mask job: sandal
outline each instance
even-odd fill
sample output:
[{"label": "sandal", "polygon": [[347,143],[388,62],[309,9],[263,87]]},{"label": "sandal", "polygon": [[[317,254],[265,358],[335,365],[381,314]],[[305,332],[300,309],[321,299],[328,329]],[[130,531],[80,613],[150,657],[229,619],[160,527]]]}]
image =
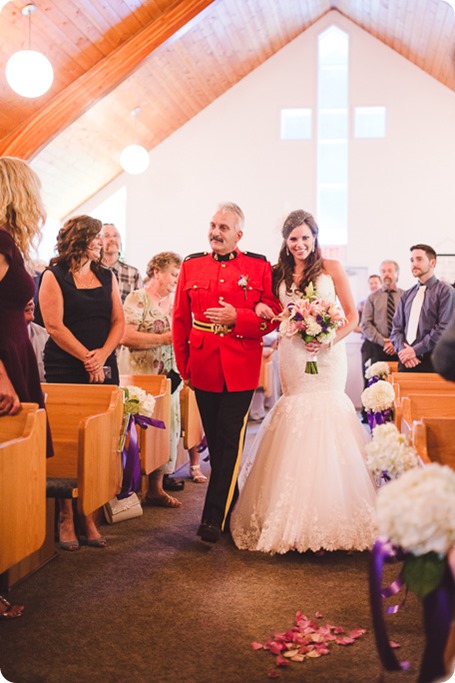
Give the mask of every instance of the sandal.
[{"label": "sandal", "polygon": [[24,605],[16,605],[18,604],[13,605],[7,600],[2,596],[0,596],[0,611],[4,606],[4,610],[0,612],[0,618],[4,618],[8,619],[15,618],[22,616],[24,609]]},{"label": "sandal", "polygon": [[202,472],[199,465],[190,465],[190,475],[194,483],[205,483],[207,480],[207,478]]},{"label": "sandal", "polygon": [[177,508],[182,505],[181,501],[165,493],[164,495],[155,497],[147,497],[145,500],[146,504],[153,506],[172,508]]}]

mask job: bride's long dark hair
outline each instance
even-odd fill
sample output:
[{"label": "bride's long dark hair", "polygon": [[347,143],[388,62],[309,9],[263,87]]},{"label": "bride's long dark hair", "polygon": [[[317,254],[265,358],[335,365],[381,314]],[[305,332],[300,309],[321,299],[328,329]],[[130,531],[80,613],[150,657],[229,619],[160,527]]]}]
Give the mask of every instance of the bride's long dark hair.
[{"label": "bride's long dark hair", "polygon": [[[279,286],[283,280],[286,285],[286,291],[290,293],[293,284],[303,293],[310,282],[314,282],[323,269],[323,261],[318,239],[318,226],[313,216],[309,213],[303,210],[295,210],[289,214],[284,223],[282,230],[283,243],[279,255],[278,262],[273,268],[273,290],[275,295],[278,296]],[[293,283],[293,273],[295,263],[293,256],[287,248],[286,241],[292,231],[303,224],[308,225],[315,239],[313,251],[308,256],[305,260],[305,265],[301,280],[298,282]]]}]

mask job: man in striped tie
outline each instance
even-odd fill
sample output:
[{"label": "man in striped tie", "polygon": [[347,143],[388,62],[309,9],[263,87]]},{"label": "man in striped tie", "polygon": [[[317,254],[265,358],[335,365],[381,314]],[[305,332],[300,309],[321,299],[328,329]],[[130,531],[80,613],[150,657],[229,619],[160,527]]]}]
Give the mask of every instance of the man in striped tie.
[{"label": "man in striped tie", "polygon": [[437,259],[436,252],[431,246],[424,244],[418,244],[411,247],[411,267],[412,273],[418,280],[417,284],[402,294],[394,318],[391,340],[398,353],[399,361],[398,371],[429,372],[434,372],[431,355],[436,345],[450,321],[455,311],[455,289],[448,283],[437,279],[434,273]]},{"label": "man in striped tie", "polygon": [[394,347],[390,340],[393,319],[398,302],[403,291],[397,285],[399,274],[399,266],[397,262],[392,260],[384,260],[380,266],[380,271],[383,287],[369,295],[365,303],[362,315],[361,327],[365,338],[371,342],[371,363],[379,361],[397,361],[398,357]]}]

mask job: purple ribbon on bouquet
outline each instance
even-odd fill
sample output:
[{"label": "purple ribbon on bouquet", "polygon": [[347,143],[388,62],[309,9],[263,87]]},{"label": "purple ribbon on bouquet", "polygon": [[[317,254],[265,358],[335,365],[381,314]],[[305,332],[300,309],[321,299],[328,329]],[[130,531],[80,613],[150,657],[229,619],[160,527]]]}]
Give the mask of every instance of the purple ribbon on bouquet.
[{"label": "purple ribbon on bouquet", "polygon": [[370,430],[371,431],[378,425],[384,424],[393,420],[393,408],[388,408],[381,411],[376,412],[372,410],[367,411],[367,417]]},{"label": "purple ribbon on bouquet", "polygon": [[[417,683],[431,683],[445,675],[444,652],[449,634],[454,608],[454,582],[448,568],[440,585],[423,599],[423,618],[426,643]],[[382,664],[386,670],[408,670],[410,665],[409,661],[398,661],[391,647],[384,620],[382,602],[383,598],[396,594],[403,584],[402,578],[398,578],[386,589],[382,589],[382,579],[384,563],[404,560],[406,555],[402,550],[393,546],[387,538],[379,538],[372,549],[369,580],[370,602],[377,650]],[[390,612],[394,613],[400,608],[389,608]]]},{"label": "purple ribbon on bouquet", "polygon": [[139,453],[139,448],[136,429],[131,429],[132,423],[146,430],[150,426],[162,429],[166,429],[163,421],[137,414],[130,414],[126,430],[126,436],[130,435],[128,446],[123,446],[122,455],[123,477],[121,490],[117,497],[120,500],[127,497],[139,489],[141,480],[141,473]]}]

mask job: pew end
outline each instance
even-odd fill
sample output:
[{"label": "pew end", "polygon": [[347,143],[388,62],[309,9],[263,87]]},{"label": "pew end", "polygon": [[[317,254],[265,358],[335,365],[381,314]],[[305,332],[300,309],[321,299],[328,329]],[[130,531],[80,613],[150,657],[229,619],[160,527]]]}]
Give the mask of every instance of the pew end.
[{"label": "pew end", "polygon": [[33,403],[23,403],[18,416],[0,416],[0,574],[4,572],[40,549],[44,542],[46,533],[46,412]]},{"label": "pew end", "polygon": [[194,390],[187,386],[184,386],[180,393],[181,423],[183,442],[183,446],[185,450],[189,449],[200,444],[204,436],[204,432]]},{"label": "pew end", "polygon": [[412,431],[412,439],[419,454],[423,453],[422,459],[427,458],[424,462],[437,462],[438,464],[450,466],[455,470],[455,417],[431,417],[425,416],[418,420],[414,421]]},{"label": "pew end", "polygon": [[85,515],[91,514],[120,491],[122,478],[122,468],[118,445],[123,416],[123,394],[117,386],[111,385],[69,384],[43,384],[42,388],[46,396],[46,407],[54,445],[54,457],[47,461],[47,475],[52,478],[77,480],[78,510]]}]

